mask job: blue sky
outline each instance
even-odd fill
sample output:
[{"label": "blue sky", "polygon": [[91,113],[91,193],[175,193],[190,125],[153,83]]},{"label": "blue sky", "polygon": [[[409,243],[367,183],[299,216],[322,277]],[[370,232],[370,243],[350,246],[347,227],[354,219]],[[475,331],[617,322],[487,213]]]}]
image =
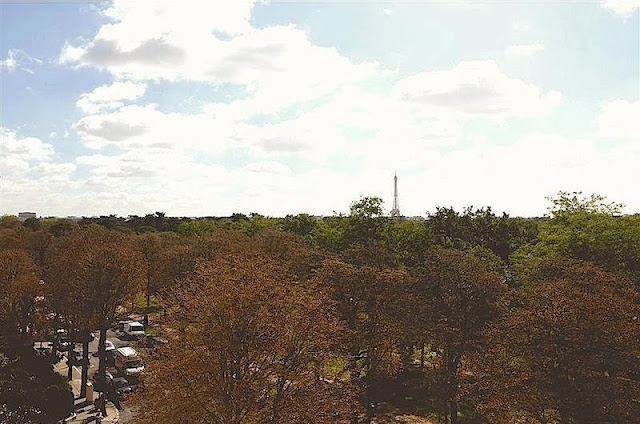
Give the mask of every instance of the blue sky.
[{"label": "blue sky", "polygon": [[405,215],[422,215],[438,206],[488,206],[517,216],[543,215],[547,197],[562,190],[600,193],[627,204],[626,212],[640,212],[640,195],[635,187],[640,179],[640,118],[639,0],[612,0],[543,4],[539,2],[256,2],[247,0],[230,2],[168,1],[2,3],[1,79],[2,172],[0,214],[30,210],[44,216],[165,213],[192,216],[255,212],[276,216],[304,212],[326,214],[344,210],[361,195],[378,195],[391,204],[393,172],[398,172],[401,210]]}]

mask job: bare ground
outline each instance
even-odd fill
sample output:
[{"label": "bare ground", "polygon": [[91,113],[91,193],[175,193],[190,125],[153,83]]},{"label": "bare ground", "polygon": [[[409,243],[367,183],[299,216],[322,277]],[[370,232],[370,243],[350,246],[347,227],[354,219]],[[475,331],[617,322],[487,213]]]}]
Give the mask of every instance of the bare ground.
[{"label": "bare ground", "polygon": [[398,415],[378,416],[372,420],[372,424],[438,424],[435,422],[425,417],[409,414],[401,414],[403,415]]}]

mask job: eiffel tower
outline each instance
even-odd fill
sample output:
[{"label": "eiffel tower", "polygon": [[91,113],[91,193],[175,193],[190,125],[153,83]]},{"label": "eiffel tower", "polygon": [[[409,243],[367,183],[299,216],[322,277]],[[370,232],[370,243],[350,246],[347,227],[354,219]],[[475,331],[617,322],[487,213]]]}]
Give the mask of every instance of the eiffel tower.
[{"label": "eiffel tower", "polygon": [[400,215],[398,196],[397,181],[397,175],[394,171],[394,189],[393,206],[392,210],[390,212],[390,216],[393,217],[399,217]]}]

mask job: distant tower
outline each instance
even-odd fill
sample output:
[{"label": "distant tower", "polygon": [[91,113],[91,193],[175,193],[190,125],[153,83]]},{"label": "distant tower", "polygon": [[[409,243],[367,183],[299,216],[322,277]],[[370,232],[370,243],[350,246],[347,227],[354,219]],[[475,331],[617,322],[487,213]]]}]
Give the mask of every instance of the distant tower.
[{"label": "distant tower", "polygon": [[390,212],[391,217],[396,217],[400,216],[399,204],[398,197],[397,178],[397,175],[398,174],[394,173],[394,189],[393,206],[392,210]]}]

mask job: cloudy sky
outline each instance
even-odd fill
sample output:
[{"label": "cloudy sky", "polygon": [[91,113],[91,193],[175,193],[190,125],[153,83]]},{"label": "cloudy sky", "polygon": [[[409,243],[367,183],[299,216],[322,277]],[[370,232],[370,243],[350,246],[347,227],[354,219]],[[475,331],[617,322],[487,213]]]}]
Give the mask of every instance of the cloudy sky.
[{"label": "cloudy sky", "polygon": [[627,204],[626,212],[640,212],[640,119],[639,0],[611,0],[575,2],[504,2],[348,1],[200,1],[27,2],[2,0],[1,91],[1,132],[2,138],[0,214],[34,211],[43,216],[165,213],[183,216],[222,215],[238,212],[283,216],[288,213],[330,214],[347,210],[349,203],[363,194],[381,196],[391,208],[393,173],[398,171],[401,211],[407,215],[422,215],[438,206],[492,206],[495,210],[523,216],[543,215],[547,197],[561,190],[599,193]]}]

